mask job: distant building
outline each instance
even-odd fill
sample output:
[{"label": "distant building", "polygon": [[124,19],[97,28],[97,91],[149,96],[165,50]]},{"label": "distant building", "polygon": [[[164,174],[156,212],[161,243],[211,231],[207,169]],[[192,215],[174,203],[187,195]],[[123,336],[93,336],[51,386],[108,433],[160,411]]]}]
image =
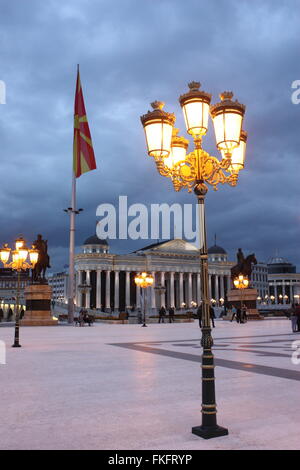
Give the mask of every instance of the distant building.
[{"label": "distant building", "polygon": [[60,272],[56,273],[49,273],[48,278],[48,284],[51,286],[52,290],[52,300],[63,303],[67,303],[68,297],[68,273],[64,272]]},{"label": "distant building", "polygon": [[278,256],[275,256],[269,260],[267,264],[268,270],[269,296],[269,302],[273,304],[283,304],[300,303],[300,273],[296,273],[296,266],[283,258]]},{"label": "distant building", "polygon": [[[7,313],[10,307],[15,314],[15,308],[17,293],[17,272],[9,268],[0,268],[0,306],[4,312],[4,318],[7,318]],[[19,296],[20,304],[22,307],[26,305],[25,304],[24,290],[31,282],[30,274],[29,270],[25,270],[20,272],[20,289]]]},{"label": "distant building", "polygon": [[[179,308],[188,308],[197,305],[201,302],[199,250],[196,246],[181,239],[175,239],[149,245],[132,253],[120,255],[110,253],[107,240],[101,240],[95,235],[83,242],[82,253],[75,255],[76,287],[76,305],[108,311],[122,311],[126,309],[139,309],[141,305],[140,287],[135,286],[134,279],[136,273],[147,270],[154,276],[154,285],[149,291],[149,302],[151,310],[155,312],[162,306]],[[217,304],[222,303],[222,299],[226,300],[226,294],[231,285],[230,276],[230,270],[234,263],[228,261],[226,251],[220,247],[215,245],[209,249],[209,293],[211,301]],[[161,285],[166,289],[163,294],[153,288]],[[87,285],[91,288],[86,290],[83,285]]]},{"label": "distant building", "polygon": [[263,299],[267,299],[269,294],[268,272],[268,268],[267,264],[262,262],[258,262],[257,264],[252,266],[251,282],[251,286],[257,289],[258,295],[258,300],[262,303]]}]

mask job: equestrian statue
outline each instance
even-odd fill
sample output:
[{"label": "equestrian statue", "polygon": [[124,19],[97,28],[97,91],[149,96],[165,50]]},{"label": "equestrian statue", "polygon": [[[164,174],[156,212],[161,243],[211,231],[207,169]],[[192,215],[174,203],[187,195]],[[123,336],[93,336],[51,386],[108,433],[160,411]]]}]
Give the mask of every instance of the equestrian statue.
[{"label": "equestrian statue", "polygon": [[34,245],[39,254],[37,263],[32,271],[32,279],[33,283],[46,284],[47,282],[45,277],[46,269],[51,267],[50,264],[50,258],[48,254],[48,241],[43,239],[41,234],[38,234],[36,242],[35,240]]},{"label": "equestrian statue", "polygon": [[241,248],[239,248],[237,254],[237,264],[231,268],[231,278],[233,282],[239,275],[243,275],[249,279],[250,282],[252,270],[252,266],[257,263],[257,261],[254,253],[253,253],[249,255],[245,258]]}]

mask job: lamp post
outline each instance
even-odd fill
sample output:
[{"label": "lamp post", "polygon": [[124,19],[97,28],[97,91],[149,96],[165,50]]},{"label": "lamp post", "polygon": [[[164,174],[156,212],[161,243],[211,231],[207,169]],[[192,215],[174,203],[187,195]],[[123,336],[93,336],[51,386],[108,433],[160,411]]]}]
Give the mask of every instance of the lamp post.
[{"label": "lamp post", "polygon": [[152,275],[145,272],[136,275],[134,280],[136,285],[142,288],[143,296],[143,323],[142,327],[147,327],[146,322],[146,311],[145,292],[146,288],[153,285],[154,281],[154,279]]},{"label": "lamp post", "polygon": [[[17,271],[17,283],[16,306],[15,326],[14,343],[11,347],[21,347],[19,340],[19,326],[20,314],[19,310],[20,288],[20,275],[22,270],[29,269],[33,269],[38,261],[39,253],[33,244],[31,249],[26,248],[26,243],[22,236],[21,236],[16,239],[15,244],[15,250],[12,251],[8,246],[8,244],[4,244],[2,248],[0,248],[0,259],[3,264],[5,268],[11,268],[12,270]],[[9,263],[10,253],[12,254],[12,261]],[[30,262],[27,262],[28,253]]]},{"label": "lamp post", "polygon": [[240,294],[241,310],[243,306],[242,300],[243,302],[242,296],[243,290],[249,287],[249,279],[245,276],[241,274],[236,278],[235,278],[233,282],[235,287],[240,290]]},{"label": "lamp post", "polygon": [[[199,217],[200,269],[202,279],[201,288],[203,307],[203,323],[201,344],[203,348],[202,363],[202,425],[191,428],[194,434],[207,439],[228,434],[228,430],[217,425],[217,414],[215,398],[214,360],[212,352],[213,340],[211,334],[210,318],[209,309],[210,305],[208,281],[208,258],[206,236],[205,211],[205,198],[209,184],[216,190],[219,184],[227,183],[232,186],[237,185],[238,173],[244,166],[247,135],[242,129],[245,107],[237,101],[232,101],[233,93],[225,92],[220,95],[222,101],[210,107],[211,95],[201,90],[199,82],[190,82],[189,91],[180,97],[179,101],[183,111],[187,132],[193,137],[195,149],[187,155],[189,141],[183,137],[178,136],[178,130],[174,129],[175,115],[163,110],[164,102],[155,101],[151,105],[153,110],[142,116],[141,119],[145,132],[148,155],[154,158],[159,173],[163,176],[170,178],[176,191],[186,187],[190,193],[193,189],[197,198]],[[207,133],[209,113],[213,121],[217,147],[222,156],[221,161],[205,152],[202,147],[202,138]]]}]

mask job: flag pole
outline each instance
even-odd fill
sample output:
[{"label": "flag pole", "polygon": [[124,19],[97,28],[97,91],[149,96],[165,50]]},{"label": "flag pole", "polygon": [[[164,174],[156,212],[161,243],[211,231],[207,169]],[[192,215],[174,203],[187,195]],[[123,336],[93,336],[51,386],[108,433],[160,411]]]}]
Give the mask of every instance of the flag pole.
[{"label": "flag pole", "polygon": [[69,272],[68,295],[68,323],[72,324],[74,320],[74,273],[74,265],[75,243],[75,217],[77,212],[76,207],[76,178],[73,169],[72,172],[72,187],[71,202],[71,206],[68,211],[70,215],[70,235],[69,258]]}]

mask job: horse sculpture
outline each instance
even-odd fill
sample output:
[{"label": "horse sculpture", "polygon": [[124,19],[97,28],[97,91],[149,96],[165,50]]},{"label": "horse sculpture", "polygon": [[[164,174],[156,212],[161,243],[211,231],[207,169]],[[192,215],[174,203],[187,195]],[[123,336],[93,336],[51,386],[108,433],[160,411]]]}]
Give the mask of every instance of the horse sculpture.
[{"label": "horse sculpture", "polygon": [[32,271],[32,278],[33,282],[40,283],[45,283],[46,281],[45,277],[46,269],[51,267],[50,266],[50,258],[47,251],[48,251],[48,244],[46,239],[46,241],[42,239],[42,235],[38,235],[37,239],[34,243],[35,246],[39,253],[38,261]]},{"label": "horse sculpture", "polygon": [[254,253],[253,253],[244,258],[240,263],[236,265],[231,268],[231,277],[232,281],[236,278],[241,274],[242,274],[250,279],[252,271],[252,265],[257,263],[256,257],[255,257]]}]

